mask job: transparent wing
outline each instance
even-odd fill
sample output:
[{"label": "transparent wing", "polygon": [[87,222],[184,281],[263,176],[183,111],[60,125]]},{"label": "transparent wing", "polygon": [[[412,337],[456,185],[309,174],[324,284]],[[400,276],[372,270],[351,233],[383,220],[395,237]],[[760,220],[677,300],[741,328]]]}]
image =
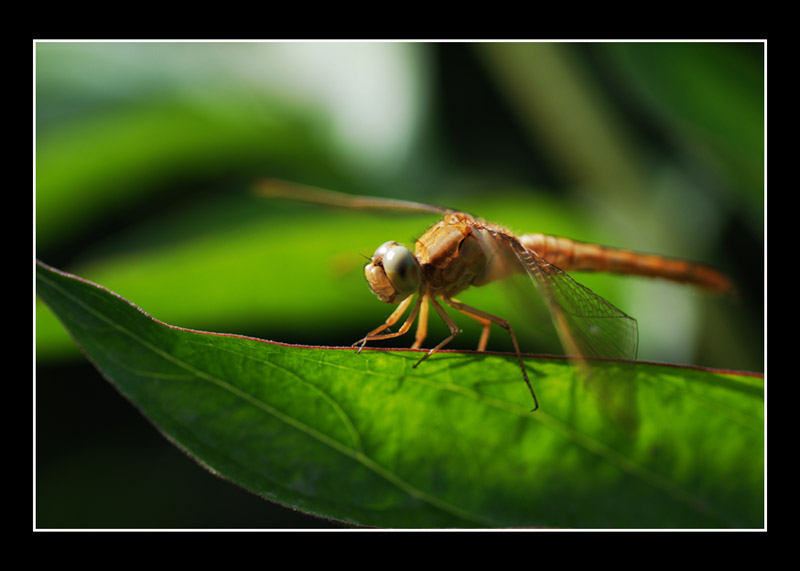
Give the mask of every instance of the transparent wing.
[{"label": "transparent wing", "polygon": [[567,354],[576,357],[596,357],[632,360],[636,358],[638,342],[638,329],[636,320],[629,316],[595,293],[575,281],[566,273],[523,246],[515,236],[500,233],[499,237],[514,251],[516,258],[542,295]]},{"label": "transparent wing", "polygon": [[454,210],[445,207],[423,203],[396,199],[366,196],[354,195],[273,179],[262,179],[257,182],[254,191],[259,196],[273,198],[280,198],[346,208],[365,210],[379,210],[409,212],[427,212],[441,214],[454,212]]}]

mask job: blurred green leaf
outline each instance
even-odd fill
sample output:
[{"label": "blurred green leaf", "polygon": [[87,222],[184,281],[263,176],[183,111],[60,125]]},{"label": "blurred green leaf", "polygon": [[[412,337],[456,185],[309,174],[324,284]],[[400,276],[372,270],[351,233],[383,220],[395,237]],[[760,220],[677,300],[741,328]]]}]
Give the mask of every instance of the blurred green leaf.
[{"label": "blurred green leaf", "polygon": [[678,42],[674,43],[610,43],[607,47],[624,78],[666,133],[680,143],[680,148],[699,159],[722,176],[731,187],[741,192],[756,219],[763,218],[764,196],[764,71],[763,46],[759,43]]},{"label": "blurred green leaf", "polygon": [[607,402],[576,379],[567,362],[556,359],[528,359],[543,409],[531,414],[529,397],[513,358],[501,355],[444,353],[413,369],[420,353],[324,349],[287,346],[242,337],[197,332],[161,324],[110,291],[38,263],[37,291],[102,373],[176,444],[213,472],[273,501],[313,514],[358,525],[386,527],[718,527],[763,527],[763,380],[758,377],[703,370],[630,363],[597,362],[614,392],[628,394],[629,413],[638,419],[634,427],[622,427],[607,415]]},{"label": "blurred green leaf", "polygon": [[262,168],[271,163],[286,167],[300,159],[316,161],[320,169],[330,161],[318,143],[319,133],[308,116],[303,119],[286,106],[265,106],[254,119],[251,109],[242,106],[237,97],[204,106],[185,101],[164,99],[132,105],[44,132],[37,137],[37,191],[36,198],[37,246],[44,249],[91,224],[95,224],[108,212],[119,212],[143,199],[143,191],[152,192],[174,183],[189,180],[204,180],[232,172],[245,172],[257,164]]}]

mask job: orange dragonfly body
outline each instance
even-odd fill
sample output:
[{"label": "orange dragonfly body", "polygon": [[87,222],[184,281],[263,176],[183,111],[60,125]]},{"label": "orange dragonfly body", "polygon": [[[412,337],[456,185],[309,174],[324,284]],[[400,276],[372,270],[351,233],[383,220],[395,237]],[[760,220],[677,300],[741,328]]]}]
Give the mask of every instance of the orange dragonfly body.
[{"label": "orange dragonfly body", "polygon": [[[485,222],[465,213],[434,205],[390,199],[354,196],[266,179],[257,185],[259,195],[363,209],[382,209],[433,212],[444,216],[417,240],[414,253],[396,242],[386,242],[378,248],[364,270],[371,289],[382,301],[399,305],[386,321],[355,344],[361,349],[367,342],[397,337],[406,333],[417,320],[417,330],[412,348],[420,348],[426,336],[430,305],[449,327],[450,335],[428,351],[418,364],[448,344],[459,332],[459,328],[437,300],[478,321],[483,326],[478,351],[485,350],[493,322],[509,332],[524,379],[533,397],[536,411],[538,401],[529,379],[513,329],[506,320],[462,303],[453,297],[470,287],[484,285],[516,273],[526,273],[543,296],[566,353],[575,358],[594,357],[635,359],[638,341],[637,321],[570,277],[566,271],[602,271],[656,277],[697,285],[719,293],[732,291],[732,282],[720,272],[707,266],[652,254],[644,254],[540,234],[515,235],[501,226]],[[384,332],[400,320],[410,306],[412,310],[397,332]]]}]

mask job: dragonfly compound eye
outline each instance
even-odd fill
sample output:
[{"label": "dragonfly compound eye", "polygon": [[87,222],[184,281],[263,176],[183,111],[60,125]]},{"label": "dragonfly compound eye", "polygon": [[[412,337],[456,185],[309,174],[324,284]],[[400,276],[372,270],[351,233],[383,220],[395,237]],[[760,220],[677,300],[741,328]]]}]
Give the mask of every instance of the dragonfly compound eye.
[{"label": "dragonfly compound eye", "polygon": [[419,287],[421,278],[419,265],[415,257],[411,251],[404,247],[399,245],[395,245],[387,249],[386,253],[383,258],[383,264],[386,275],[398,293],[404,297],[416,292]]},{"label": "dragonfly compound eye", "polygon": [[382,301],[390,303],[398,303],[417,291],[419,287],[421,279],[419,264],[411,251],[395,242],[387,242],[377,249],[370,262],[365,269],[365,274],[371,289]]},{"label": "dragonfly compound eye", "polygon": [[379,261],[383,259],[389,249],[399,245],[393,241],[387,241],[380,246],[375,252],[372,257],[372,261]]}]

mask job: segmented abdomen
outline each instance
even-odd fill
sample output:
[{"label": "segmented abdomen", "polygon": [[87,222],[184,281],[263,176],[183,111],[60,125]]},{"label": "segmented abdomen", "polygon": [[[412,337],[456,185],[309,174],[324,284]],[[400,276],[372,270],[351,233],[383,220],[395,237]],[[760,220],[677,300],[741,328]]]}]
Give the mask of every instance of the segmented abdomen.
[{"label": "segmented abdomen", "polygon": [[526,234],[519,239],[526,248],[531,249],[548,262],[565,271],[601,271],[663,278],[682,283],[691,283],[718,292],[728,292],[733,289],[732,282],[723,274],[715,269],[705,265],[657,255],[640,253],[628,250],[612,248],[541,234]]}]

